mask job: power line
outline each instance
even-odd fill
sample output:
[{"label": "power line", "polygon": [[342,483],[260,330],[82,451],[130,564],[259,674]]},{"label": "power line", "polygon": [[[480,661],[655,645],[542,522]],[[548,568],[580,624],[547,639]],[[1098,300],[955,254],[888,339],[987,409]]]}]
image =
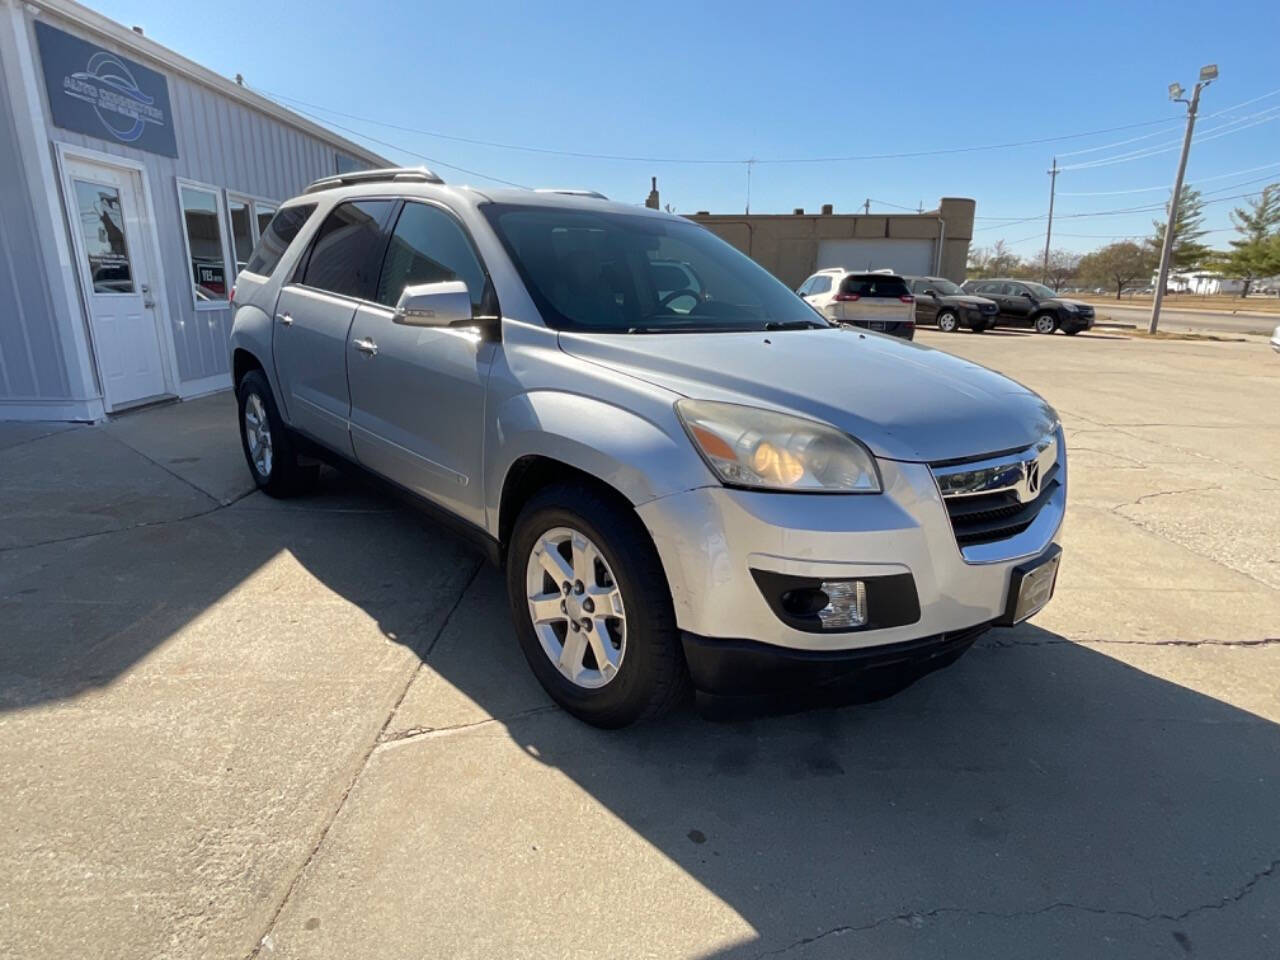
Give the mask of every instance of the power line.
[{"label": "power line", "polygon": [[[344,132],[364,139],[375,144],[402,152],[426,161],[434,166],[457,171],[487,180],[522,189],[532,189],[524,185],[475,170],[448,163],[437,158],[431,157],[407,147],[383,140],[342,125],[297,107],[287,107],[322,124],[326,124]],[[264,96],[270,96],[263,91],[254,89],[254,92]]]},{"label": "power line", "polygon": [[1078,139],[1124,130],[1171,123],[1169,118],[1137,122],[1069,134],[971,146],[861,155],[766,158],[732,157],[681,157],[614,154],[556,149],[469,137],[403,125],[345,112],[285,95],[262,90],[255,91],[286,105],[295,104],[349,119],[439,139],[509,150],[573,158],[631,162],[682,164],[809,164],[891,159],[903,159],[1005,149]]},{"label": "power line", "polygon": [[[1163,135],[1164,130],[1108,144],[1066,152],[1060,152],[1058,156],[1074,156],[1098,152]],[[1234,110],[1280,94],[1280,88],[1276,89],[1242,102],[1222,109],[1212,114],[1206,115],[1205,119],[1209,119],[1224,115]],[[1169,122],[1180,121],[1181,118],[1171,118]]]},{"label": "power line", "polygon": [[[1059,191],[1060,196],[1114,196],[1157,191],[1167,191],[1171,189],[1171,184],[1162,184],[1148,187],[1108,191],[1073,192]],[[1210,182],[1260,170],[1269,169],[1280,167],[1280,163],[1271,163],[1213,176],[1196,178],[1192,185]]]},{"label": "power line", "polygon": [[[1246,130],[1280,118],[1280,106],[1276,106],[1205,131],[1194,139],[1195,143],[1205,142]],[[1105,158],[1066,166],[1064,170],[1090,169],[1154,156],[1180,148],[1180,142],[1169,141],[1167,143]]]},{"label": "power line", "polygon": [[[1109,210],[1084,212],[1071,214],[1056,214],[1056,219],[1085,219],[1098,217],[1117,216],[1139,213],[1163,211],[1167,205],[1163,203],[1154,204]],[[1010,226],[1047,219],[1046,215],[1023,217],[975,228],[974,232],[1006,228]],[[1257,191],[1243,193],[1201,201],[1206,206],[1256,195]],[[1247,181],[1240,184],[1235,184],[1221,189],[1232,189],[1253,181]]]}]

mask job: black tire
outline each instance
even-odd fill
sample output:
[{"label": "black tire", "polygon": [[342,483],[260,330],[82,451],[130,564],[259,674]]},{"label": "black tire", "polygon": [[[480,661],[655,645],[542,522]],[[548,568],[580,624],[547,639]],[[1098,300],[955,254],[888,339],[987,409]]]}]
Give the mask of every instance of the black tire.
[{"label": "black tire", "polygon": [[1035,332],[1042,334],[1053,334],[1058,328],[1058,320],[1053,314],[1047,313],[1042,313],[1032,318],[1032,326]]},{"label": "black tire", "polygon": [[[526,503],[516,521],[508,546],[506,570],[510,609],[520,646],[536,678],[561,708],[591,725],[615,729],[663,715],[686,696],[691,686],[667,581],[661,562],[643,524],[626,501],[590,484],[557,484],[539,491]],[[626,641],[616,675],[604,685],[591,690],[579,685],[560,672],[540,643],[530,611],[527,588],[528,563],[535,544],[551,530],[565,526],[583,534],[596,545],[612,573],[626,612]]]},{"label": "black tire", "polygon": [[949,333],[957,332],[960,326],[959,318],[955,312],[950,310],[943,310],[938,313],[936,317],[936,324],[939,331]]},{"label": "black tire", "polygon": [[[247,464],[258,488],[271,496],[281,498],[293,496],[311,489],[318,475],[319,465],[300,465],[292,433],[281,419],[266,377],[260,370],[252,370],[244,375],[237,386],[240,436]],[[245,410],[253,405],[255,400],[265,414],[269,435],[271,454],[265,470],[255,457],[250,445],[249,428]]]}]

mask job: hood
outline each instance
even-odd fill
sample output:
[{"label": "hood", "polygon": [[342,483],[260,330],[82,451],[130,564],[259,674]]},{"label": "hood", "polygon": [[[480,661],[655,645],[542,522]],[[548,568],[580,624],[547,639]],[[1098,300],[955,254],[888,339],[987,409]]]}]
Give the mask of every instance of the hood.
[{"label": "hood", "polygon": [[1062,305],[1069,305],[1081,310],[1092,311],[1093,305],[1086,302],[1064,297],[1055,297],[1053,299],[1041,302]]},{"label": "hood", "polygon": [[909,461],[938,461],[973,457],[1028,446],[1053,428],[1058,419],[1050,406],[1030,390],[1005,377],[968,361],[907,341],[852,329],[703,334],[586,334],[561,332],[559,339],[563,351],[692,398],[735,402],[775,409],[830,423],[862,441],[882,458]]}]

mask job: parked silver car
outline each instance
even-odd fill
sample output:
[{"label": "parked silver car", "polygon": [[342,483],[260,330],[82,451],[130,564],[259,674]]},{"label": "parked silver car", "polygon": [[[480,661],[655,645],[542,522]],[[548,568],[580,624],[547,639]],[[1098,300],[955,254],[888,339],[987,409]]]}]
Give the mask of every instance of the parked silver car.
[{"label": "parked silver car", "polygon": [[534,673],[558,703],[592,724],[617,726],[660,713],[693,684],[706,692],[744,694],[852,680],[889,692],[958,657],[983,630],[1034,614],[1053,593],[1068,478],[1063,434],[1054,410],[1031,391],[982,367],[913,344],[829,325],[766,271],[704,229],[684,219],[587,195],[451,187],[420,169],[366,172],[321,180],[281,207],[236,283],[232,351],[245,455],[259,487],[279,497],[303,490],[323,458],[357,465],[390,482],[476,540],[505,571],[515,632]]}]

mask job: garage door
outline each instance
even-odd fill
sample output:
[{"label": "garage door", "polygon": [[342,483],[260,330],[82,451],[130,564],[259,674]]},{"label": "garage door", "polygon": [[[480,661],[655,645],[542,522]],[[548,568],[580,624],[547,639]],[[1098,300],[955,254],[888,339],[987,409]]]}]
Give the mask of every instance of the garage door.
[{"label": "garage door", "polygon": [[912,275],[930,275],[934,270],[935,243],[931,240],[900,240],[877,238],[873,239],[832,239],[819,241],[817,269],[835,267],[856,270],[892,269],[901,274]]}]

